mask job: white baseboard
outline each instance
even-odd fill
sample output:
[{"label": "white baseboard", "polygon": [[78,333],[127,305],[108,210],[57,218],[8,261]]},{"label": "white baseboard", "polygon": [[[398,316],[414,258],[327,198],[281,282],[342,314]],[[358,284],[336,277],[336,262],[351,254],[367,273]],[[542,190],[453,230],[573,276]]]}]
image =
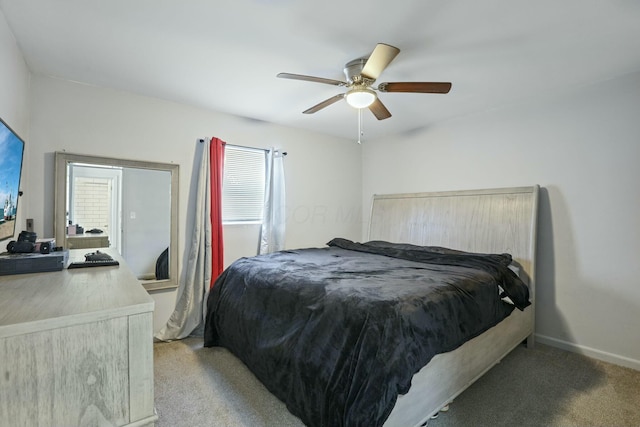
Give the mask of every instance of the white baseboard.
[{"label": "white baseboard", "polygon": [[535,334],[535,338],[536,342],[580,354],[606,362],[626,367],[640,371],[640,360],[637,360],[611,353],[572,343],[547,336]]}]

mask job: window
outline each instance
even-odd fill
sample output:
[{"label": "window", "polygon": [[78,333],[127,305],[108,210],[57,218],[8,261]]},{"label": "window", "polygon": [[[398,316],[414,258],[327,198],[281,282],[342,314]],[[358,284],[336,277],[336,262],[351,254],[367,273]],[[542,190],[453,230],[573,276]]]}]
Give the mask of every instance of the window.
[{"label": "window", "polygon": [[265,186],[265,167],[266,159],[265,150],[240,147],[227,144],[225,150],[222,213],[224,223],[239,222],[262,222]]}]

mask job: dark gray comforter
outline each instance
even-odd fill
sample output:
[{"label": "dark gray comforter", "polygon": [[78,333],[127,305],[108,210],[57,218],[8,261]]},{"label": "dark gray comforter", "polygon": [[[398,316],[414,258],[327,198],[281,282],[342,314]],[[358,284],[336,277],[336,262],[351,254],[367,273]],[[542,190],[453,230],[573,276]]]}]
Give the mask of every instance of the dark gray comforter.
[{"label": "dark gray comforter", "polygon": [[412,376],[436,354],[452,350],[496,324],[510,314],[514,306],[501,300],[499,289],[503,290],[521,310],[528,305],[528,289],[509,268],[511,255],[471,254],[439,248],[376,242],[361,244],[342,239],[334,239],[324,248],[292,250],[238,260],[222,273],[209,294],[205,333],[205,346],[224,346],[240,358],[273,394],[285,402],[289,410],[309,426],[381,426],[392,410],[398,395],[409,391]]}]

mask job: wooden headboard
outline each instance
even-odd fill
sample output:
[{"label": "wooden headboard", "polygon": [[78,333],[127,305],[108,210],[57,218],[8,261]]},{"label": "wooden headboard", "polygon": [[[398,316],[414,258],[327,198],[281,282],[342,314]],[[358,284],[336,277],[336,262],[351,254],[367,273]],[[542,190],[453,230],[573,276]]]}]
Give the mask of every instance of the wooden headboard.
[{"label": "wooden headboard", "polygon": [[402,194],[374,195],[373,199],[368,240],[383,240],[393,242],[430,246],[441,246],[465,251],[487,253],[510,253],[526,275],[522,278],[529,283],[532,302],[534,297],[536,237],[539,186],[477,190]]}]

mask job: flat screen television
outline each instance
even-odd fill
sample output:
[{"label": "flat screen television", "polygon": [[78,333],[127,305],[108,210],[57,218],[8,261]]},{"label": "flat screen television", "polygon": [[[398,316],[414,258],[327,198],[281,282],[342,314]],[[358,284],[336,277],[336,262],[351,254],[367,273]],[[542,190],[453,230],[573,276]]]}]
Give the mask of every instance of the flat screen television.
[{"label": "flat screen television", "polygon": [[20,184],[24,150],[24,142],[0,117],[0,231],[0,241],[11,238],[15,235],[16,227],[16,220],[20,191]]}]

